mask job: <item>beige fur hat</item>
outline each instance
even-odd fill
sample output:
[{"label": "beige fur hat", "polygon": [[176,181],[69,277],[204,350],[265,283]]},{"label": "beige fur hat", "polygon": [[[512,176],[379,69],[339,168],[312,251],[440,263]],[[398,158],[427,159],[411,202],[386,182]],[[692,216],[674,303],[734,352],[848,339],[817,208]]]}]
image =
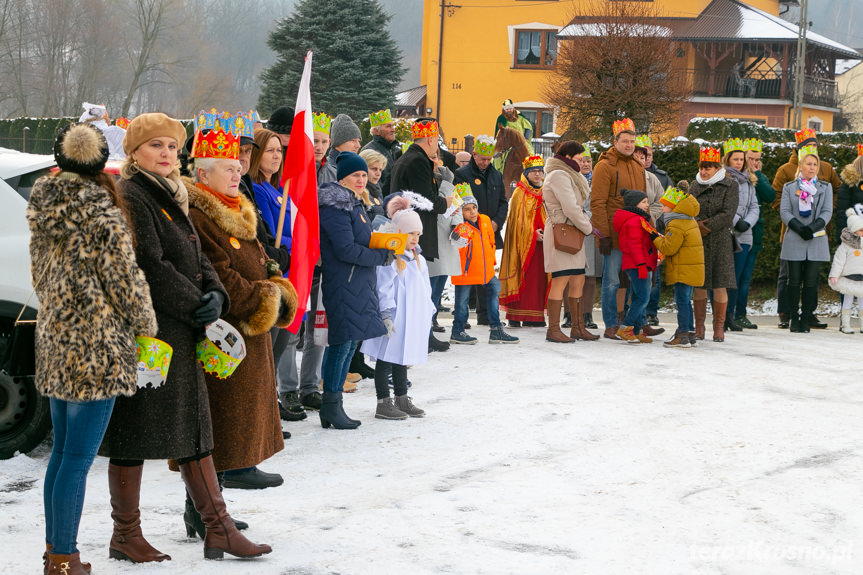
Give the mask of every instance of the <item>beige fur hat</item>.
[{"label": "beige fur hat", "polygon": [[154,138],[169,137],[177,141],[178,147],[182,147],[187,137],[185,128],[180,122],[162,113],[146,113],[138,116],[132,120],[127,129],[123,144],[123,150],[128,155],[135,151],[142,144]]}]

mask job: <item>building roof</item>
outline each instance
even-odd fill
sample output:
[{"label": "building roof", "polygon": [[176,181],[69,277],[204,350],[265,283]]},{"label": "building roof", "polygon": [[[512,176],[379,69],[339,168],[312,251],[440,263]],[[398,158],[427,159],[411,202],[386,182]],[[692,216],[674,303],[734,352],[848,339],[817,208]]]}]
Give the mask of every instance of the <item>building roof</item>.
[{"label": "building roof", "polygon": [[395,101],[395,105],[398,107],[415,107],[426,97],[427,91],[427,86],[423,85],[396,94]]},{"label": "building roof", "polygon": [[[798,26],[737,0],[713,0],[701,14],[693,20],[677,20],[673,25],[675,29],[673,36],[674,40],[697,41],[729,41],[738,40],[776,42],[796,42],[798,35]],[[824,48],[843,58],[861,58],[860,54],[854,49],[816,33],[809,31],[807,35],[807,43]]]}]

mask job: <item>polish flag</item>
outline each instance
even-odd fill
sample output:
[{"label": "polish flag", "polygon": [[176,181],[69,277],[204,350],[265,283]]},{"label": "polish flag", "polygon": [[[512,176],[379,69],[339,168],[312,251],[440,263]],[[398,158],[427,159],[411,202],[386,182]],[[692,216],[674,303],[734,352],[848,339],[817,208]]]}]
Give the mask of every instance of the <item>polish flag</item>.
[{"label": "polish flag", "polygon": [[314,156],[312,110],[310,91],[310,77],[313,52],[309,51],[306,57],[295,108],[296,112],[286,156],[281,184],[284,188],[283,209],[279,219],[277,241],[281,238],[285,215],[284,207],[290,198],[292,205],[292,235],[291,262],[288,277],[297,292],[298,306],[294,322],[286,329],[297,334],[302,323],[303,315],[307,310],[314,268],[320,256],[320,240],[316,168]]}]

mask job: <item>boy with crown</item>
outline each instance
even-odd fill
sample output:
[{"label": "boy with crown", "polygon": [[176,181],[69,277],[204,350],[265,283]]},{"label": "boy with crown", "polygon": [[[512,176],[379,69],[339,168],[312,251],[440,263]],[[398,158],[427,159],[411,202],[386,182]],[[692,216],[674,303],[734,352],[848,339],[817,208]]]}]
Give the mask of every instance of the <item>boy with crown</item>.
[{"label": "boy with crown", "polygon": [[385,195],[389,194],[392,167],[401,154],[401,144],[396,137],[393,117],[389,109],[383,109],[369,115],[371,130],[373,139],[360,150],[370,149],[380,153],[387,159],[387,163],[383,170],[379,184]]}]

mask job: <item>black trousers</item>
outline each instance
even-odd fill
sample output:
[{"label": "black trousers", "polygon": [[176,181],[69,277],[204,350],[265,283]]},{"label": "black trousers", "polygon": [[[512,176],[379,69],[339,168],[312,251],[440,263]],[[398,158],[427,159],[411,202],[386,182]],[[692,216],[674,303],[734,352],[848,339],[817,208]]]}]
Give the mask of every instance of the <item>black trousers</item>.
[{"label": "black trousers", "polygon": [[[788,312],[791,318],[796,318],[799,311],[803,318],[813,315],[817,305],[817,282],[822,262],[805,260],[805,261],[787,261],[788,275],[787,292]],[[802,288],[802,310],[800,310],[801,296],[801,286]]]},{"label": "black trousers", "polygon": [[389,387],[390,376],[392,379],[394,392],[396,396],[402,396],[407,394],[407,367],[403,365],[388,362],[378,359],[375,364],[375,387],[377,399],[385,399],[390,396]]}]

